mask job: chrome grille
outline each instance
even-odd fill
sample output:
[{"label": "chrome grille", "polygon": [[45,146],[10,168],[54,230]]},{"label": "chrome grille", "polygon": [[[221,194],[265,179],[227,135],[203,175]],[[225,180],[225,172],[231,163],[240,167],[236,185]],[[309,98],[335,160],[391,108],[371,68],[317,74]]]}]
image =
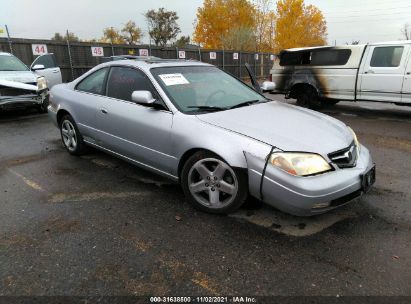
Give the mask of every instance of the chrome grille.
[{"label": "chrome grille", "polygon": [[329,154],[328,155],[331,161],[336,164],[339,168],[351,168],[356,166],[356,162],[358,157],[358,150],[356,146],[354,140],[350,145],[349,147],[333,152]]}]

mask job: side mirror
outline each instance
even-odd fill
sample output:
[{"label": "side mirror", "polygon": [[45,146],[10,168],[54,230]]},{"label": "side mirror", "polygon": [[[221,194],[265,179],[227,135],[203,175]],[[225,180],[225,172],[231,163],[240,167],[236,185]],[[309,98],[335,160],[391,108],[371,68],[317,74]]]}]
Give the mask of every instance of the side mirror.
[{"label": "side mirror", "polygon": [[154,99],[150,91],[144,91],[140,90],[142,91],[136,91],[132,92],[132,96],[131,97],[132,101],[138,104],[149,106],[154,106],[156,99]]},{"label": "side mirror", "polygon": [[32,71],[43,70],[45,69],[45,66],[41,64],[37,64],[31,67],[31,69]]},{"label": "side mirror", "polygon": [[272,91],[275,89],[275,83],[270,81],[264,81],[261,85],[260,87],[263,92],[267,92]]}]

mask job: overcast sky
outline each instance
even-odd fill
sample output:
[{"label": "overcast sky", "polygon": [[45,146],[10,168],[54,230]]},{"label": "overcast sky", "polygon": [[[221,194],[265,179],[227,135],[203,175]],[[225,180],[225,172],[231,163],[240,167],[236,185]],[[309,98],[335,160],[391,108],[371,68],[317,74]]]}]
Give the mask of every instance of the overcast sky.
[{"label": "overcast sky", "polygon": [[[134,20],[146,33],[147,27],[143,14],[149,9],[156,9],[160,7],[176,11],[180,17],[179,22],[182,31],[181,35],[192,35],[197,8],[202,5],[203,0],[71,0],[0,0],[0,27],[4,28],[4,23],[8,25],[12,37],[49,39],[56,32],[64,33],[68,29],[82,39],[95,38],[101,38],[103,28],[112,26],[120,28],[127,20]],[[359,39],[362,43],[391,40],[397,40],[402,37],[401,28],[405,22],[411,24],[411,0],[305,0],[309,4],[313,4],[323,11],[328,25],[328,44],[341,44]],[[147,33],[142,41],[148,41]],[[2,38],[6,34],[0,34]]]}]

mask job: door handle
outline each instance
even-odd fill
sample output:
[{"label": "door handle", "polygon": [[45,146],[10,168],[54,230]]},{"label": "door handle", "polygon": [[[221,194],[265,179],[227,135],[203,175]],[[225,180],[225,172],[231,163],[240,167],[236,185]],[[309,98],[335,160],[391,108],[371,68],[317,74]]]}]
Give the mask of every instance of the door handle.
[{"label": "door handle", "polygon": [[406,75],[411,75],[411,72],[407,72]]},{"label": "door handle", "polygon": [[370,73],[370,74],[374,74],[375,72],[373,70],[369,70],[365,72],[365,74]]},{"label": "door handle", "polygon": [[106,109],[102,108],[101,111],[103,114],[108,114],[108,111]]},{"label": "door handle", "polygon": [[52,73],[59,73],[59,70],[53,70]]}]

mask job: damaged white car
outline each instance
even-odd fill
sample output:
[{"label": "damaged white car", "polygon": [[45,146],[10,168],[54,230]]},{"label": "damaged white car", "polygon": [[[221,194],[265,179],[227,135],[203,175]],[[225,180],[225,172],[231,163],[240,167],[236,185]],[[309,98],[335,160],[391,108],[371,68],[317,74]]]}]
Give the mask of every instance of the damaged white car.
[{"label": "damaged white car", "polygon": [[48,88],[54,85],[62,82],[61,73],[60,69],[56,66],[53,54],[48,54],[37,57],[29,69],[23,62],[13,55],[9,53],[0,52],[0,110],[9,109],[35,107],[41,112],[47,112],[48,100],[49,97]]}]

